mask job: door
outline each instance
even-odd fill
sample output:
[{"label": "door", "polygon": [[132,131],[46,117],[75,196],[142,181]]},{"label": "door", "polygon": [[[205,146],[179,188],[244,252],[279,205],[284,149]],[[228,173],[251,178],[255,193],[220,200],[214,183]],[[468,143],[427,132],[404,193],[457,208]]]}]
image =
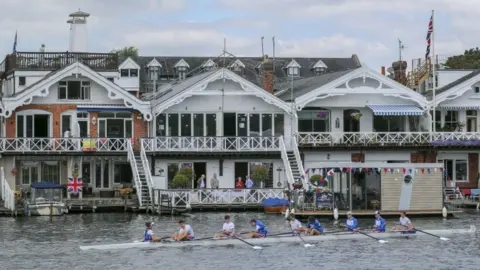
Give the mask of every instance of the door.
[{"label": "door", "polygon": [[329,187],[333,192],[333,200],[336,207],[340,210],[344,210],[346,211],[351,209],[351,192],[350,183],[351,173],[345,173],[339,170],[335,170],[334,175],[328,177],[329,182],[327,182],[327,185],[332,185]]},{"label": "door", "polygon": [[207,181],[206,162],[196,162],[194,163],[193,164],[194,178],[195,180],[193,184],[193,188],[195,189],[199,189],[200,187],[198,181],[199,178],[203,175],[205,175],[205,185],[207,185]]},{"label": "door", "polygon": [[109,189],[110,187],[110,182],[109,175],[110,177],[109,166],[109,161],[107,160],[99,160],[95,161],[95,188],[100,189]]},{"label": "door", "polygon": [[240,113],[238,114],[237,115],[237,134],[236,149],[240,149],[244,148],[249,149],[250,147],[248,143],[248,121],[247,114]]},{"label": "door", "polygon": [[249,163],[247,162],[235,162],[234,172],[235,174],[235,179],[233,179],[233,184],[235,187],[235,184],[240,177],[245,185],[245,176],[249,175]]},{"label": "door", "polygon": [[473,118],[467,118],[467,132],[477,132],[477,120],[475,116],[475,118],[471,117]]},{"label": "door", "polygon": [[225,142],[225,145],[226,149],[235,149],[237,132],[236,134],[236,114],[234,113],[224,113],[223,118],[223,134]]}]

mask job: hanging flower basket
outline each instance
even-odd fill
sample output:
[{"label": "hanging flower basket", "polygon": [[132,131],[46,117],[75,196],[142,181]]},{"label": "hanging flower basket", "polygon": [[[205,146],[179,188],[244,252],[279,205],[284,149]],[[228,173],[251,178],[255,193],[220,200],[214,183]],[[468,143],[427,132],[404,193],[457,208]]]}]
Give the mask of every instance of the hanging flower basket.
[{"label": "hanging flower basket", "polygon": [[11,170],[11,174],[14,176],[16,176],[17,172],[17,170],[18,169],[14,168]]},{"label": "hanging flower basket", "polygon": [[355,120],[358,121],[359,121],[361,117],[363,114],[362,114],[358,112],[354,112],[350,114],[350,117]]}]

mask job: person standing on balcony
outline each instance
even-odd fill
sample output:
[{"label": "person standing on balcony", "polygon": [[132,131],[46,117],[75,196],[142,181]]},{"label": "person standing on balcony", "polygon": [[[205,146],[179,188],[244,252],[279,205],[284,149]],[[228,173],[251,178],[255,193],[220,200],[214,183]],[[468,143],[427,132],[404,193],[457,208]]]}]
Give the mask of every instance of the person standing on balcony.
[{"label": "person standing on balcony", "polygon": [[235,188],[238,189],[244,189],[245,187],[244,183],[241,177],[238,177],[236,182],[235,184]]},{"label": "person standing on balcony", "polygon": [[69,150],[69,142],[68,137],[69,139],[71,137],[71,133],[69,128],[67,128],[64,132],[63,137],[68,139],[65,139],[64,142],[64,147],[62,147],[66,150]]},{"label": "person standing on balcony", "polygon": [[254,183],[250,176],[246,176],[247,180],[246,181],[246,188],[248,189],[252,189],[254,185]]},{"label": "person standing on balcony", "polygon": [[205,178],[206,178],[204,174],[202,174],[200,178],[197,181],[197,188],[201,189],[200,190],[200,195],[202,202],[205,197],[205,192],[203,191],[206,187]]},{"label": "person standing on balcony", "polygon": [[218,181],[216,173],[214,173],[210,181],[210,185],[212,189],[218,189],[219,187],[219,179]]}]

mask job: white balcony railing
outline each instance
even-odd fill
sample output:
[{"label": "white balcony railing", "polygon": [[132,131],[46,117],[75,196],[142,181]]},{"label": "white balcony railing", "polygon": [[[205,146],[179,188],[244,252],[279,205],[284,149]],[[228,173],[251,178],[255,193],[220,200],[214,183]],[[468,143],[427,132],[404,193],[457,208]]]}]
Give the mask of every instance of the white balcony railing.
[{"label": "white balcony railing", "polygon": [[9,210],[14,211],[15,209],[15,198],[14,191],[11,189],[9,184],[6,179],[4,172],[4,168],[0,166],[0,188],[1,198],[4,204],[3,207],[4,207]]},{"label": "white balcony railing", "polygon": [[167,204],[172,207],[182,207],[189,205],[193,207],[196,205],[257,205],[262,203],[266,198],[284,198],[284,189],[202,189],[196,190],[154,190],[156,200],[155,205],[162,205],[166,206]]},{"label": "white balcony railing", "polygon": [[153,138],[145,138],[141,139],[146,152],[167,151],[180,151],[207,152],[213,152],[217,151],[226,152],[257,151],[279,151],[279,137],[157,137]]},{"label": "white balcony railing", "polygon": [[0,151],[3,152],[75,152],[96,152],[100,151],[111,152],[127,152],[126,146],[127,138],[0,138]]},{"label": "white balcony railing", "polygon": [[354,145],[376,145],[380,146],[397,145],[448,145],[452,142],[471,142],[480,141],[480,132],[395,132],[346,132],[334,133],[330,132],[308,133],[301,132],[297,134],[297,139],[299,147],[307,145],[315,146]]}]

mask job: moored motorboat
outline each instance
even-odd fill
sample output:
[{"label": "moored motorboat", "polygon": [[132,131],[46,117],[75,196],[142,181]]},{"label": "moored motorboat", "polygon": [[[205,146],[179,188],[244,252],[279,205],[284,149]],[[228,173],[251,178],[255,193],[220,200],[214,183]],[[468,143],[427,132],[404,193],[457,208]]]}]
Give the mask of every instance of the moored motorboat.
[{"label": "moored motorboat", "polygon": [[[245,244],[236,239],[211,239],[209,240],[199,240],[179,242],[163,242],[159,243],[141,242],[135,242],[116,244],[97,245],[85,246],[80,246],[80,250],[111,250],[120,249],[143,248],[163,248],[193,246],[213,246],[236,245],[240,245]],[[435,230],[422,230],[427,233],[418,232],[414,234],[402,234],[402,232],[396,232],[392,231],[384,233],[366,233],[380,239],[414,237],[418,237],[429,236],[425,233],[441,236],[448,236],[460,234],[475,233],[476,227],[472,224],[469,229],[447,229],[443,230],[439,229]],[[323,235],[319,236],[303,236],[302,238],[307,242],[318,242],[334,240],[366,240],[370,239],[366,235],[358,233],[342,232]],[[287,235],[287,236],[270,237],[259,239],[245,239],[253,245],[261,245],[277,243],[289,243],[302,242],[302,239],[296,236]]]},{"label": "moored motorboat", "polygon": [[62,192],[63,186],[59,184],[46,182],[37,182],[31,184],[30,198],[27,203],[26,214],[34,216],[59,216],[67,213],[67,209],[65,204],[62,200]]}]

